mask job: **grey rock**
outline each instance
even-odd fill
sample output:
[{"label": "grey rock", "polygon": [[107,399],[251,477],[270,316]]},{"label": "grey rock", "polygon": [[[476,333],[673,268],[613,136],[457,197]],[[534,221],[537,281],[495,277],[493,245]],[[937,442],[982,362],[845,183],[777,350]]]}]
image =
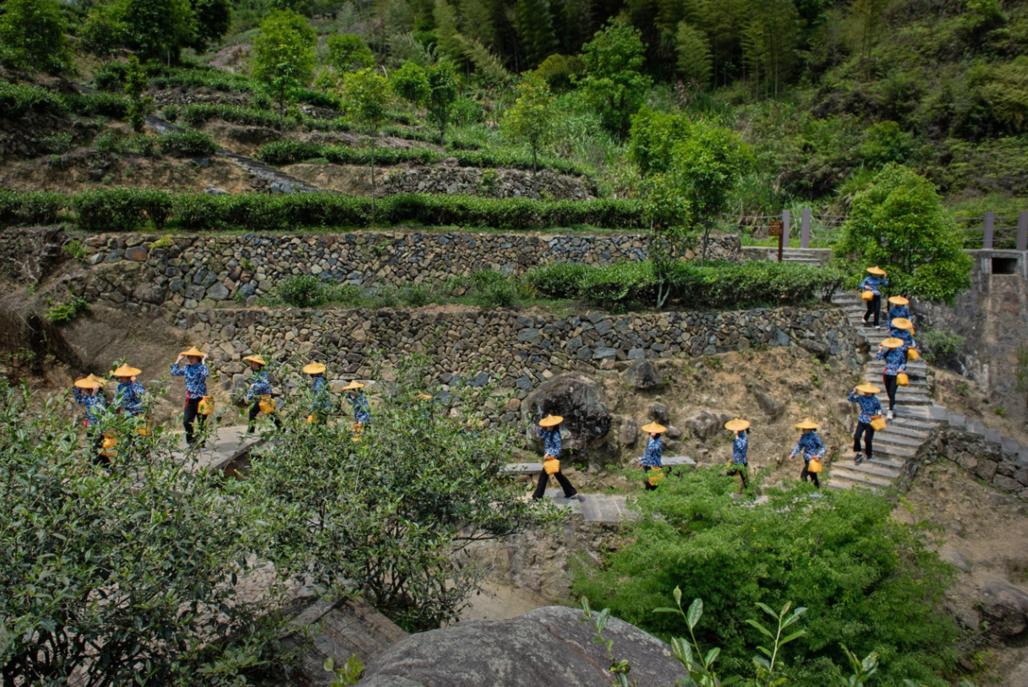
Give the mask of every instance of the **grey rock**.
[{"label": "grey rock", "polygon": [[145,262],[147,259],[149,251],[145,246],[137,245],[126,249],[124,256],[127,260],[138,262]]},{"label": "grey rock", "polygon": [[215,283],[207,289],[206,296],[214,300],[224,300],[228,298],[230,293],[227,287],[220,283]]},{"label": "grey rock", "polygon": [[546,414],[562,415],[565,419],[563,428],[569,432],[576,445],[597,448],[605,445],[611,428],[612,420],[600,385],[584,375],[576,374],[565,374],[553,378],[543,383],[525,398],[522,404],[522,419],[526,426],[532,425]]},{"label": "grey rock", "polygon": [[771,421],[780,418],[784,412],[786,407],[785,403],[774,398],[759,388],[751,388],[751,392],[756,400],[758,405]]},{"label": "grey rock", "polygon": [[634,448],[637,441],[639,432],[637,423],[632,418],[624,418],[620,427],[619,440],[622,448]]},{"label": "grey rock", "polygon": [[651,419],[661,424],[667,424],[669,421],[669,413],[668,408],[664,403],[656,402],[650,405],[648,414]]},{"label": "grey rock", "polygon": [[[515,619],[465,622],[444,629],[415,634],[401,640],[371,660],[358,687],[546,687],[592,687],[611,684],[606,668],[610,662],[605,649],[594,641],[592,624],[582,621],[582,611],[570,608],[550,606],[537,609]],[[618,657],[627,660],[632,668],[632,678],[638,685],[672,685],[685,678],[685,672],[664,643],[639,629],[616,618],[611,618],[605,629],[605,637],[613,642]]]},{"label": "grey rock", "polygon": [[631,365],[625,373],[626,381],[637,390],[651,390],[660,388],[664,385],[664,381],[656,366],[651,361],[645,360],[639,360]]},{"label": "grey rock", "polygon": [[723,424],[732,418],[728,415],[723,413],[718,413],[707,410],[702,410],[686,418],[684,425],[690,429],[695,437],[701,440],[706,440],[715,436],[723,430]]},{"label": "grey rock", "polygon": [[983,616],[989,623],[990,632],[1000,639],[1007,640],[1017,637],[1028,629],[1028,592],[1004,579],[994,578],[983,585],[980,605]]},{"label": "grey rock", "polygon": [[594,360],[598,360],[611,359],[615,358],[617,353],[616,349],[608,347],[600,347],[595,350],[592,356]]}]

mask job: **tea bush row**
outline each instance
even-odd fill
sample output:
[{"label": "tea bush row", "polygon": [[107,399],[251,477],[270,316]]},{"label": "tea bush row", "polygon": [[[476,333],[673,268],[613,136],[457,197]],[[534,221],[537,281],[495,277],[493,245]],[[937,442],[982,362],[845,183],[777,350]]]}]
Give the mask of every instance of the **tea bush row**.
[{"label": "tea bush row", "polygon": [[72,195],[40,193],[0,192],[0,221],[4,226],[53,223],[69,217],[84,231],[124,231],[171,226],[189,230],[229,230],[270,231],[303,228],[412,224],[430,226],[465,226],[525,230],[585,225],[624,228],[642,228],[645,224],[642,204],[631,200],[547,201],[422,194],[401,194],[378,199],[329,193],[216,195],[118,188],[88,191]]}]

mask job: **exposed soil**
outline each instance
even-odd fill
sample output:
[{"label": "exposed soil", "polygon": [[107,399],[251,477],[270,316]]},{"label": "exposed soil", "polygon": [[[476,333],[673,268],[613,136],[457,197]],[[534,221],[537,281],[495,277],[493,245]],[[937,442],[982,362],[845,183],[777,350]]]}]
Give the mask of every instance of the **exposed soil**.
[{"label": "exposed soil", "polygon": [[[988,393],[984,392],[972,381],[960,375],[947,371],[937,370],[933,387],[933,398],[948,409],[962,414],[1019,441],[1028,446],[1028,421],[1024,420],[1028,413],[1025,408],[1009,408],[999,404]],[[1028,395],[1023,402],[1028,403]]]},{"label": "exposed soil", "polygon": [[[366,166],[311,163],[305,162],[284,166],[279,169],[285,173],[291,176],[323,189],[354,195],[370,195],[372,191],[370,168]],[[375,174],[378,193],[382,192],[385,177],[391,168],[377,167]]]},{"label": "exposed soil", "polygon": [[988,487],[951,462],[943,460],[921,468],[908,493],[894,512],[894,517],[903,522],[922,522],[930,526],[935,546],[943,559],[954,564],[957,576],[946,598],[946,604],[967,630],[965,647],[973,651],[966,667],[981,670],[976,682],[981,685],[1028,685],[1028,647],[1020,640],[1008,646],[989,637],[987,623],[983,622],[980,606],[983,588],[1002,580],[1028,591],[1028,505],[1013,495],[1004,494]]}]

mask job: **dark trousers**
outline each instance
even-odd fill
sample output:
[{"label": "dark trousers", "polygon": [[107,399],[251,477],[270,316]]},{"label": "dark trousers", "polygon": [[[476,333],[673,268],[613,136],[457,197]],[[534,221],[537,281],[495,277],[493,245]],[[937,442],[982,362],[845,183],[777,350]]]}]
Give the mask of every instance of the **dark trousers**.
[{"label": "dark trousers", "polygon": [[896,375],[883,374],[883,381],[889,401],[889,410],[894,410],[895,406],[895,401],[898,384]]},{"label": "dark trousers", "polygon": [[859,453],[861,449],[860,443],[862,434],[864,437],[864,453],[869,460],[872,456],[873,439],[875,432],[874,428],[868,423],[858,422],[854,437],[854,451]]},{"label": "dark trousers", "polygon": [[198,415],[198,408],[201,398],[186,398],[184,409],[183,424],[185,431],[187,444],[191,445],[195,444],[194,423],[198,424],[201,432],[206,421],[206,415]]},{"label": "dark trousers", "polygon": [[[572,498],[577,492],[566,477],[559,471],[553,475],[563,490],[565,498]],[[540,499],[545,495],[545,491],[548,484],[550,475],[543,470],[540,474],[537,485],[532,497],[534,499]]]},{"label": "dark trousers", "polygon": [[[248,432],[254,432],[255,424],[257,418],[260,413],[260,399],[255,399],[249,410],[248,419]],[[281,422],[276,413],[271,413],[271,417],[277,429],[281,430]]]},{"label": "dark trousers", "polygon": [[867,310],[863,318],[864,324],[868,323],[869,318],[873,317],[873,325],[877,327],[879,325],[881,298],[879,295],[875,295],[872,300],[867,301]]},{"label": "dark trousers", "polygon": [[809,462],[804,460],[804,465],[803,469],[801,473],[801,479],[804,481],[810,480],[814,483],[815,487],[819,489],[820,485],[819,478],[817,473],[809,472],[808,468]]},{"label": "dark trousers", "polygon": [[728,476],[739,475],[741,482],[741,489],[744,490],[748,487],[748,479],[747,475],[748,471],[748,464],[744,463],[743,464],[733,463],[725,474]]}]

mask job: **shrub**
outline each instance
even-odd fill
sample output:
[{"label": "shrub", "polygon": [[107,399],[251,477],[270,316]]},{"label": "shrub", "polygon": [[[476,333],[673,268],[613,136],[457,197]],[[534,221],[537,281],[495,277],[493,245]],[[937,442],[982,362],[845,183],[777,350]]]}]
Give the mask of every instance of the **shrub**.
[{"label": "shrub", "polygon": [[55,324],[65,324],[72,321],[82,314],[88,312],[88,302],[80,297],[73,296],[67,301],[50,305],[46,311],[45,316],[48,321]]},{"label": "shrub", "polygon": [[923,350],[926,360],[933,365],[954,369],[959,369],[959,356],[964,346],[965,338],[951,331],[930,329],[921,333],[918,337],[918,341]]},{"label": "shrub", "polygon": [[512,307],[518,299],[518,289],[516,283],[508,276],[493,270],[481,270],[471,275],[471,283],[470,294],[475,304],[484,308]]},{"label": "shrub", "polygon": [[126,82],[128,66],[125,62],[115,61],[102,64],[98,69],[94,75],[93,80],[94,85],[100,90],[115,93],[122,93]]},{"label": "shrub", "polygon": [[81,229],[94,232],[109,231],[126,231],[140,228],[150,222],[157,228],[162,228],[172,210],[172,200],[171,195],[158,191],[127,189],[102,190],[88,191],[75,195],[73,203],[78,216],[78,224]]},{"label": "shrub", "polygon": [[0,226],[11,226],[41,224],[53,224],[59,221],[60,211],[65,205],[67,198],[58,193],[48,192],[30,192],[22,193],[0,190]]},{"label": "shrub", "polygon": [[201,157],[213,155],[216,151],[217,147],[213,140],[207,134],[197,131],[183,131],[164,134],[160,136],[159,143],[161,152],[166,155],[182,157]]},{"label": "shrub", "polygon": [[130,100],[126,96],[104,92],[95,92],[97,93],[73,94],[65,96],[69,109],[76,114],[86,117],[100,115],[120,119],[126,118],[130,107]]},{"label": "shrub", "polygon": [[375,67],[375,60],[372,51],[360,36],[353,34],[333,34],[327,38],[327,62],[340,73]]},{"label": "shrub", "polygon": [[177,108],[177,114],[183,121],[191,126],[198,127],[212,119],[219,119],[227,122],[245,125],[264,126],[278,129],[282,128],[287,122],[286,118],[274,112],[263,109],[218,103],[194,103]]},{"label": "shrub", "polygon": [[0,109],[7,118],[15,119],[32,114],[65,114],[68,110],[68,104],[63,97],[49,90],[26,84],[17,84],[0,80]]},{"label": "shrub", "polygon": [[807,485],[771,491],[768,504],[739,504],[732,498],[733,482],[714,467],[664,481],[659,490],[639,497],[643,518],[631,527],[625,546],[607,556],[604,565],[580,570],[573,589],[623,619],[662,636],[682,634],[679,616],[653,614],[679,585],[684,599],[703,598],[706,623],[696,633],[702,644],[719,644],[724,674],[751,670],[751,646],[763,638],[747,622],[758,602],[777,607],[786,599],[802,599],[807,610],[808,634],[789,651],[794,684],[834,685],[837,665],[847,664],[839,644],[881,653],[881,684],[902,684],[902,677],[933,685],[946,684],[936,676],[954,666],[957,631],[952,618],[938,609],[950,577],[949,569],[927,547],[920,532],[891,518],[891,500],[859,490],[822,492],[819,500],[811,500]]},{"label": "shrub", "polygon": [[580,297],[580,286],[587,272],[591,270],[591,266],[581,263],[553,263],[553,264],[533,269],[524,275],[523,282],[537,293],[548,297],[565,299]]},{"label": "shrub", "polygon": [[288,305],[304,308],[315,307],[324,303],[327,296],[323,281],[312,275],[299,275],[288,278],[278,286],[278,294],[282,301]]}]

